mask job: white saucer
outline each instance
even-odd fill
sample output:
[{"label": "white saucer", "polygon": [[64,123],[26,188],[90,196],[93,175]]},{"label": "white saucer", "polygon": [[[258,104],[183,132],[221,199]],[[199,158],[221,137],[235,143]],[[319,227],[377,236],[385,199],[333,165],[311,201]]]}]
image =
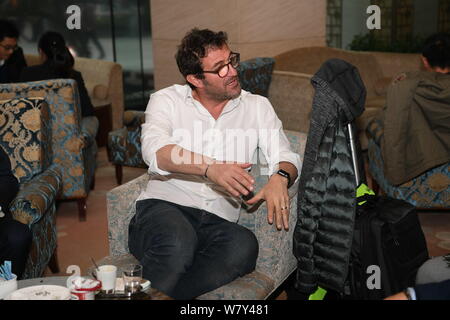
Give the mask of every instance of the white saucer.
[{"label": "white saucer", "polygon": [[13,292],[5,299],[7,300],[70,300],[71,296],[70,290],[62,286],[50,285],[38,285],[36,286],[32,286],[20,289]]}]

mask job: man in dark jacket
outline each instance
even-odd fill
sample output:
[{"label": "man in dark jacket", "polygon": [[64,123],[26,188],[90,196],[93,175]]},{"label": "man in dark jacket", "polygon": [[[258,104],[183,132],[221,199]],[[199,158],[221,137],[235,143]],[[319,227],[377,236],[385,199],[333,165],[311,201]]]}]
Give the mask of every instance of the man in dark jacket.
[{"label": "man in dark jacket", "polygon": [[12,173],[10,161],[8,156],[0,146],[0,204],[1,208],[0,219],[0,265],[7,261],[12,261],[12,272],[20,278],[25,268],[32,237],[29,227],[13,219],[9,209],[10,203],[15,197],[19,189],[18,181]]},{"label": "man in dark jacket", "polygon": [[426,40],[422,54],[422,60],[426,71],[407,72],[398,75],[388,89],[386,106],[378,116],[384,126],[384,133],[381,140],[381,147],[384,164],[384,174],[391,184],[400,185],[420,175],[431,168],[450,162],[450,35],[443,33],[433,35]]},{"label": "man in dark jacket", "polygon": [[16,27],[10,21],[4,20],[0,20],[0,83],[11,83],[18,82],[22,69],[27,66],[22,49],[17,44],[19,33]]}]

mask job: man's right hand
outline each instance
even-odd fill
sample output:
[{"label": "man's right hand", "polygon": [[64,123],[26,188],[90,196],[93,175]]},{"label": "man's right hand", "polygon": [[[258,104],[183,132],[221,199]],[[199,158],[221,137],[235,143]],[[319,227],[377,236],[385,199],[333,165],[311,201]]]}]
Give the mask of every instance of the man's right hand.
[{"label": "man's right hand", "polygon": [[254,190],[254,186],[255,180],[245,169],[251,168],[252,164],[250,163],[213,163],[209,165],[207,170],[206,177],[211,181],[223,187],[232,195],[238,197],[242,195],[245,196]]}]

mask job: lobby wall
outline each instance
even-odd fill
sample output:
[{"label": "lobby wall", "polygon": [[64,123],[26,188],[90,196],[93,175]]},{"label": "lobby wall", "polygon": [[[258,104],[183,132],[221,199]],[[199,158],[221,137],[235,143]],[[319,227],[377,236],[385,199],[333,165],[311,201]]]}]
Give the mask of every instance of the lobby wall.
[{"label": "lobby wall", "polygon": [[175,83],[185,83],[179,72],[174,57],[178,44],[187,31],[195,27],[202,28],[208,28],[217,31],[222,30],[227,32],[231,50],[240,52],[242,60],[260,56],[273,56],[294,48],[310,46],[326,46],[326,0],[210,0],[149,0],[151,7],[152,37],[155,87],[156,90],[169,86]]}]

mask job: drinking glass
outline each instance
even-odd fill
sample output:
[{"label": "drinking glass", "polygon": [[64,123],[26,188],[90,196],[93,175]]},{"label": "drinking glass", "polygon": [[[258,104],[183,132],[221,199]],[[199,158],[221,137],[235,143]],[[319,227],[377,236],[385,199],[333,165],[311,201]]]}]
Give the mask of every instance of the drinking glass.
[{"label": "drinking glass", "polygon": [[142,275],[143,269],[142,265],[136,264],[131,264],[124,267],[123,270],[124,292],[127,296],[140,291],[141,285]]}]

